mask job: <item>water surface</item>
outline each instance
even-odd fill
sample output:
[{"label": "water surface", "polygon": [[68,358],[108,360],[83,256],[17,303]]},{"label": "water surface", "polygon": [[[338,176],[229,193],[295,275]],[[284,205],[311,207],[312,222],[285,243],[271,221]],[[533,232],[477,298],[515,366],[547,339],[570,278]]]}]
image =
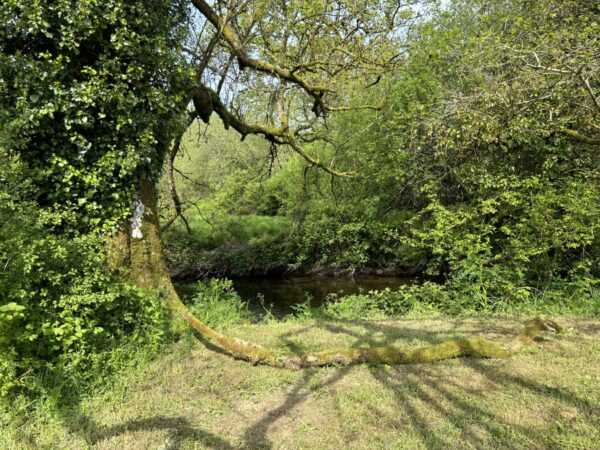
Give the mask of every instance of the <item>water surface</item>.
[{"label": "water surface", "polygon": [[393,290],[397,289],[401,286],[409,283],[411,279],[395,276],[362,275],[351,277],[340,277],[310,275],[276,278],[243,278],[233,280],[233,286],[242,299],[248,302],[250,310],[258,315],[264,315],[266,306],[276,318],[295,312],[293,307],[309,300],[311,307],[317,307],[323,304],[329,294],[336,294],[340,297],[356,293],[389,288]]}]

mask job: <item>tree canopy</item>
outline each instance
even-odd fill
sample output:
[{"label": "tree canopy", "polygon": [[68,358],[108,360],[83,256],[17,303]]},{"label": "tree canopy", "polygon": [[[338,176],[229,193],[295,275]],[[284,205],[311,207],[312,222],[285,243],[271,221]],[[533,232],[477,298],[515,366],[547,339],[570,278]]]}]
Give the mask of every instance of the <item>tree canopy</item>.
[{"label": "tree canopy", "polygon": [[178,119],[177,99],[184,96],[182,89],[191,74],[181,50],[188,23],[186,2],[152,0],[135,2],[109,1],[64,1],[52,2],[14,1],[3,2],[0,12],[0,109],[2,117],[1,149],[4,157],[18,155],[28,177],[35,186],[36,200],[40,206],[65,213],[64,219],[70,228],[86,230],[106,226],[110,229],[128,214],[129,206],[143,176],[157,178],[161,170],[165,143],[169,140]]}]

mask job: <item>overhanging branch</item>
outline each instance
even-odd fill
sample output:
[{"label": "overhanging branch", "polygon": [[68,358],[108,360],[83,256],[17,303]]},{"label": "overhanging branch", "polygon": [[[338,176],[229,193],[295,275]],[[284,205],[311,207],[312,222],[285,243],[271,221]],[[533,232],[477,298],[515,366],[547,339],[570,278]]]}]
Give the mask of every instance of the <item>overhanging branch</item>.
[{"label": "overhanging branch", "polygon": [[[224,124],[225,128],[232,127],[242,135],[242,141],[248,135],[261,135],[269,141],[276,144],[283,145],[288,145],[303,158],[312,165],[317,167],[332,175],[342,177],[354,177],[355,173],[337,171],[330,166],[317,159],[313,158],[304,151],[298,141],[300,135],[301,129],[292,129],[285,127],[280,127],[263,124],[249,124],[243,121],[229,111],[215,91],[209,88],[203,86],[198,88],[195,94],[198,98],[203,100],[209,97],[211,110],[218,114]],[[196,107],[202,107],[200,101],[193,102]],[[197,111],[198,115],[202,117],[205,111]]]},{"label": "overhanging branch", "polygon": [[592,138],[585,135],[575,130],[569,129],[565,129],[561,132],[568,136],[577,141],[591,145],[600,146],[600,139],[596,138]]},{"label": "overhanging branch", "polygon": [[234,29],[228,24],[214,11],[210,5],[203,0],[191,0],[194,6],[216,29],[221,31],[222,36],[238,59],[240,68],[249,67],[259,71],[293,83],[299,86],[313,98],[321,106],[321,110],[327,110],[322,103],[322,97],[324,93],[332,91],[329,87],[322,85],[315,85],[310,83],[294,71],[248,56],[244,49],[244,45]]}]

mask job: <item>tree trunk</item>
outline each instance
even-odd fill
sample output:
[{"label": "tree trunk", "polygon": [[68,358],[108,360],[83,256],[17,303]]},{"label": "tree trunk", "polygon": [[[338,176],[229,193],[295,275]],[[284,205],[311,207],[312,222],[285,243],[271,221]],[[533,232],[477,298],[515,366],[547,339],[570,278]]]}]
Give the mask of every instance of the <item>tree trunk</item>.
[{"label": "tree trunk", "polygon": [[108,262],[111,267],[122,272],[141,288],[147,292],[160,290],[169,308],[180,316],[192,327],[204,337],[220,347],[236,358],[277,367],[294,368],[319,367],[331,365],[347,365],[364,363],[375,364],[403,364],[430,363],[455,357],[506,358],[516,353],[531,342],[542,331],[560,332],[562,327],[555,322],[541,317],[528,321],[524,330],[510,341],[508,345],[503,345],[478,336],[469,338],[449,340],[440,344],[414,349],[403,349],[392,346],[375,348],[345,348],[305,354],[291,355],[279,354],[255,344],[219,333],[200,322],[181,301],[172,284],[163,255],[155,188],[151,180],[147,178],[141,185],[137,199],[132,203],[132,216],[117,235],[110,239],[108,245]]},{"label": "tree trunk", "polygon": [[163,291],[166,298],[176,297],[177,295],[171,281],[165,262],[162,247],[155,189],[152,181],[148,178],[142,182],[136,199],[132,204],[132,217],[123,224],[119,232],[108,241],[108,262],[111,269],[118,270],[145,291],[159,289]]},{"label": "tree trunk", "polygon": [[213,330],[199,321],[181,301],[171,281],[164,258],[157,206],[156,192],[154,185],[150,179],[145,179],[141,185],[136,200],[131,204],[132,215],[128,222],[123,224],[119,232],[108,240],[107,247],[107,256],[109,268],[116,271],[146,292],[160,291],[164,297],[167,306],[174,312],[178,313],[184,320],[204,337],[220,346],[236,357],[249,360],[274,360],[276,354],[263,349],[259,346],[239,339],[227,337]]}]

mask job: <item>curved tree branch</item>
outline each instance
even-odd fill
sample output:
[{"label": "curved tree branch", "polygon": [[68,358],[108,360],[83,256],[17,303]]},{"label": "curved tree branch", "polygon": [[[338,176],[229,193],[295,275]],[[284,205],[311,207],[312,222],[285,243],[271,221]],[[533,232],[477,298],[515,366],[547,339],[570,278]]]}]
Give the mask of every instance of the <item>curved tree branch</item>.
[{"label": "curved tree branch", "polygon": [[356,175],[350,172],[341,172],[337,171],[330,166],[312,157],[305,152],[300,145],[297,140],[301,130],[262,124],[249,124],[241,120],[229,111],[216,92],[209,88],[202,86],[197,90],[196,95],[209,95],[211,100],[211,105],[215,113],[219,115],[227,129],[230,125],[242,135],[242,141],[248,135],[261,135],[271,142],[282,145],[288,145],[297,153],[312,165],[317,167],[332,175],[342,177],[351,177]]},{"label": "curved tree branch", "polygon": [[527,321],[524,330],[516,336],[506,345],[501,344],[479,336],[451,340],[434,345],[415,349],[404,349],[393,346],[366,348],[344,348],[332,349],[319,352],[291,355],[281,354],[244,340],[224,335],[206,326],[193,316],[179,298],[171,297],[169,304],[172,309],[179,314],[197,331],[204,337],[217,345],[235,358],[249,361],[255,364],[262,364],[281,368],[296,369],[336,365],[345,366],[357,364],[385,364],[394,365],[432,363],[443,360],[461,357],[484,358],[507,358],[518,353],[535,339],[542,331],[561,332],[563,327],[555,321],[540,317]]},{"label": "curved tree branch", "polygon": [[565,129],[561,132],[568,136],[577,141],[587,144],[596,146],[600,146],[600,139],[596,138],[592,138],[585,135],[575,130],[569,129]]},{"label": "curved tree branch", "polygon": [[299,86],[308,94],[325,110],[325,108],[322,104],[322,97],[324,93],[332,91],[328,86],[320,85],[314,85],[302,77],[298,75],[296,71],[288,69],[248,56],[244,48],[242,41],[234,29],[227,23],[212,9],[210,5],[203,0],[191,0],[194,6],[216,29],[221,30],[222,36],[238,59],[241,68],[248,67],[253,69],[293,83]]}]

